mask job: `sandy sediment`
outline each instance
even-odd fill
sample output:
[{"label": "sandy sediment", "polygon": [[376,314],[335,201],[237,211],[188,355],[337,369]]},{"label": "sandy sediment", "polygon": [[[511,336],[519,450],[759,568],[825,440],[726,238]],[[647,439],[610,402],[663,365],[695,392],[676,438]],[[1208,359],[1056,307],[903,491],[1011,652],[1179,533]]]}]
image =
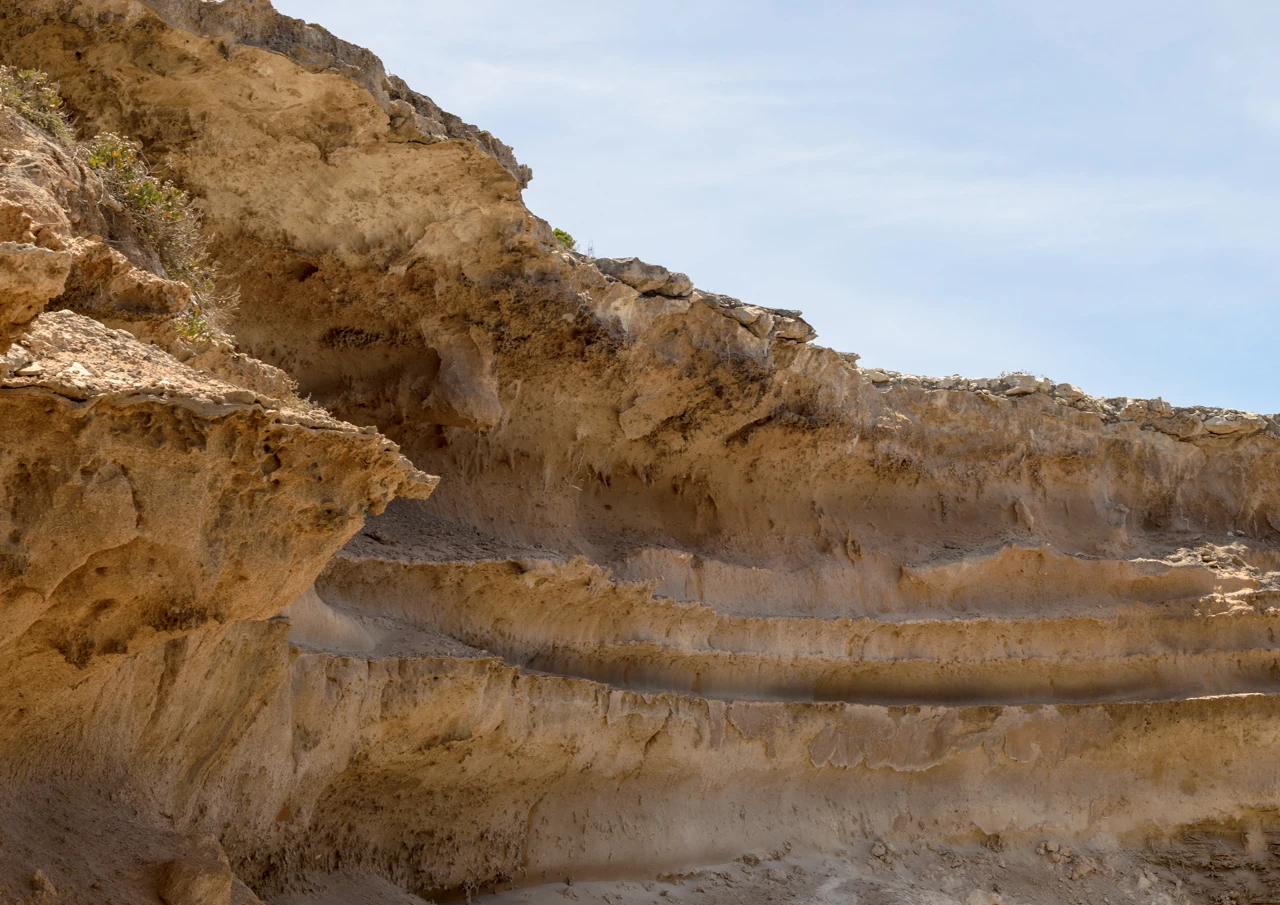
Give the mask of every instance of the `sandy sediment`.
[{"label": "sandy sediment", "polygon": [[857,356],[819,347],[800,312],[717,295],[672,269],[628,258],[595,260],[565,249],[519,195],[531,174],[507,146],[389,76],[374,55],[254,0],[20,0],[0,17],[0,63],[45,69],[59,82],[80,138],[108,129],[137,138],[154,167],[198,198],[211,250],[242,300],[229,334],[199,337],[181,325],[194,290],[165,270],[152,240],[74,147],[8,107],[0,109],[0,798],[0,900],[335,904],[492,896],[492,901],[1049,903],[1272,901],[1280,888],[1270,860],[1280,799],[1272,751],[1280,731],[1280,421],[1274,416],[1137,399],[1100,399],[1035,375],[929,378],[858,367]]}]

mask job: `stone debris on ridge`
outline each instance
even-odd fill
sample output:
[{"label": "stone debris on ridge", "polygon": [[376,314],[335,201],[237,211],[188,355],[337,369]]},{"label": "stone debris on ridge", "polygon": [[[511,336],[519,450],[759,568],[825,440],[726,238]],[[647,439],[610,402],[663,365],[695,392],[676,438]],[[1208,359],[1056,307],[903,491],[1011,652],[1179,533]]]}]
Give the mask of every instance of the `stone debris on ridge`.
[{"label": "stone debris on ridge", "polygon": [[607,276],[620,280],[643,294],[655,294],[676,298],[688,297],[693,291],[693,283],[686,274],[674,273],[661,265],[649,264],[635,257],[625,258],[596,258],[592,261],[598,269]]},{"label": "stone debris on ridge", "polygon": [[97,397],[157,396],[185,400],[208,406],[234,406],[259,405],[278,414],[281,420],[309,427],[355,432],[360,429],[338,419],[318,406],[310,406],[301,400],[286,401],[263,395],[190,368],[154,345],[141,342],[126,331],[112,329],[88,317],[64,310],[44,312],[33,321],[28,330],[0,359],[0,388],[43,388],[73,399],[88,400]]},{"label": "stone debris on ridge", "polygon": [[736,298],[695,288],[691,279],[685,274],[671,271],[662,265],[649,264],[635,257],[613,258],[596,258],[570,253],[569,258],[581,264],[592,264],[605,276],[623,283],[645,296],[687,300],[703,304],[738,323],[758,338],[806,343],[818,337],[816,330],[802,318],[799,310],[769,308],[745,303]]},{"label": "stone debris on ridge", "polygon": [[898,387],[969,392],[1016,400],[1036,396],[1046,397],[1055,403],[1098,415],[1104,423],[1134,422],[1184,440],[1205,436],[1234,439],[1243,439],[1266,431],[1280,437],[1280,417],[1205,406],[1176,407],[1162,399],[1136,399],[1128,397],[1103,398],[1090,396],[1074,385],[1024,373],[1006,374],[996,378],[966,378],[955,375],[939,378],[912,375],[880,368],[859,368],[859,373],[878,390],[885,391]]}]

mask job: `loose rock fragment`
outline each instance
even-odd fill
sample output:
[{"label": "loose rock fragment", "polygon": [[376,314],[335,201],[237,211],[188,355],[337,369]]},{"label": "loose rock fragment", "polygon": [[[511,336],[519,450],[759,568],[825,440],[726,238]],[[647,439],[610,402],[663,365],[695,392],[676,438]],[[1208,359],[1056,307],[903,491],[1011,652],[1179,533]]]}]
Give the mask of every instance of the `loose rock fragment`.
[{"label": "loose rock fragment", "polygon": [[166,905],[230,905],[234,876],[225,853],[215,837],[203,836],[195,839],[190,853],[167,862],[161,869],[157,892]]}]

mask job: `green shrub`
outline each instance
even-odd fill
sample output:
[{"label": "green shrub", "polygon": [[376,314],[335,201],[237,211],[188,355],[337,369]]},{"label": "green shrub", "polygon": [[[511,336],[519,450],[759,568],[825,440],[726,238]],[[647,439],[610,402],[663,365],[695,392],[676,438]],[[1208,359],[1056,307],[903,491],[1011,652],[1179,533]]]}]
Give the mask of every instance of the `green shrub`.
[{"label": "green shrub", "polygon": [[69,121],[57,85],[51,81],[45,73],[35,70],[26,70],[0,65],[0,106],[11,108],[35,125],[46,131],[63,144],[70,144],[73,139]]},{"label": "green shrub", "polygon": [[208,318],[198,306],[192,305],[175,319],[175,325],[177,332],[183,339],[193,343],[202,343],[217,338],[221,331],[217,331],[210,323]]},{"label": "green shrub", "polygon": [[218,275],[216,265],[210,260],[206,242],[201,233],[201,218],[189,195],[171,182],[153,176],[137,142],[112,133],[102,133],[83,145],[81,152],[85,163],[98,173],[106,189],[126,210],[139,232],[152,245],[169,278],[186,282],[192,289],[192,306],[179,319],[178,330],[184,337],[193,341],[214,339],[223,333],[238,302],[238,293],[222,294],[217,293]]},{"label": "green shrub", "polygon": [[557,240],[564,245],[571,251],[576,249],[576,240],[567,232],[558,228],[554,228],[553,233]]},{"label": "green shrub", "polygon": [[196,283],[209,276],[199,230],[199,216],[186,192],[166,180],[161,180],[152,175],[137,143],[112,133],[96,135],[82,147],[84,161],[98,173],[106,189],[126,209],[138,230],[152,245],[170,277],[191,282],[193,290],[197,289]]},{"label": "green shrub", "polygon": [[[140,235],[150,244],[169,278],[185,282],[192,290],[192,305],[176,320],[179,334],[193,342],[227,338],[225,329],[238,304],[238,292],[218,293],[218,270],[210,258],[201,230],[201,219],[188,194],[169,181],[153,177],[137,142],[112,133],[102,133],[75,149],[81,160],[98,173],[107,191],[124,208]],[[69,148],[76,144],[58,87],[44,72],[0,65],[0,107],[10,108]]]}]

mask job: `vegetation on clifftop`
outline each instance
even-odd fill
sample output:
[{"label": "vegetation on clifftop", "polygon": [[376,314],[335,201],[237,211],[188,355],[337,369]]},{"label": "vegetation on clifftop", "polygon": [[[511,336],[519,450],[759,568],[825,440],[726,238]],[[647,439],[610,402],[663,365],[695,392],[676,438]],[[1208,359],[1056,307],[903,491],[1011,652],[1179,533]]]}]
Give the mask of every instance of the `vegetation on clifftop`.
[{"label": "vegetation on clifftop", "polygon": [[107,192],[121,206],[140,236],[152,247],[168,278],[185,282],[192,290],[192,304],[176,318],[175,329],[186,340],[199,343],[226,337],[226,327],[238,304],[238,292],[219,292],[217,265],[209,257],[207,241],[202,234],[200,213],[188,193],[173,183],[153,175],[137,141],[112,133],[103,133],[77,145],[58,86],[43,72],[0,65],[0,107],[8,107],[67,147],[72,148],[83,163],[98,174]]},{"label": "vegetation on clifftop", "polygon": [[559,228],[554,228],[553,233],[557,240],[571,251],[576,249],[576,241],[572,235],[565,231]]},{"label": "vegetation on clifftop", "polygon": [[62,144],[69,145],[75,140],[57,84],[52,82],[45,73],[35,70],[26,70],[0,65],[0,107],[11,108],[33,124],[49,133]]},{"label": "vegetation on clifftop", "polygon": [[137,142],[113,133],[103,133],[86,142],[81,149],[84,162],[99,174],[104,186],[128,213],[137,229],[155,251],[170,278],[183,281],[191,287],[193,300],[190,308],[179,317],[178,330],[185,338],[194,341],[210,338],[222,328],[238,302],[238,294],[219,294],[217,290],[218,275],[216,266],[210,259],[201,228],[201,218],[188,193],[171,182],[153,176]]}]

